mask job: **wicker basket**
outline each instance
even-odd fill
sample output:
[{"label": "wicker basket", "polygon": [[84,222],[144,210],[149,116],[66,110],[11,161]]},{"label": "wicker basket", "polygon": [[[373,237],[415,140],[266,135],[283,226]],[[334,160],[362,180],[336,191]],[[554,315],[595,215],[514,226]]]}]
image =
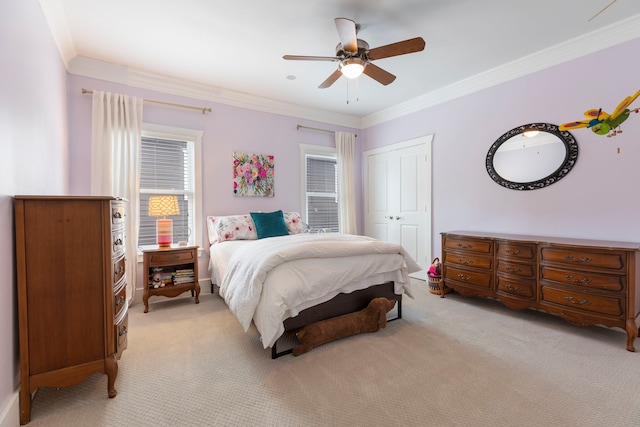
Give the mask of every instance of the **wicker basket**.
[{"label": "wicker basket", "polygon": [[[441,276],[434,276],[427,274],[428,280],[428,284],[429,292],[436,295],[442,295],[440,288],[441,284],[442,278]],[[452,292],[452,289],[449,288],[445,286],[444,289],[444,293],[446,294]]]}]

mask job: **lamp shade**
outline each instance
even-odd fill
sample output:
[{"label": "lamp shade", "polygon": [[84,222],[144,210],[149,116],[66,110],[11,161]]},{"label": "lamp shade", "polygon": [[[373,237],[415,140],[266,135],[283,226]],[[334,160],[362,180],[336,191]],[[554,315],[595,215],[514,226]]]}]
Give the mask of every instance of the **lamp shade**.
[{"label": "lamp shade", "polygon": [[149,199],[149,216],[157,217],[160,216],[166,216],[179,215],[180,213],[177,196],[151,196]]},{"label": "lamp shade", "polygon": [[[179,215],[180,213],[177,197],[175,196],[151,196],[149,199],[149,216],[156,217],[163,217],[175,215]],[[171,219],[161,218],[156,219],[156,232],[157,244],[162,248],[170,247],[173,242],[173,227]]]}]

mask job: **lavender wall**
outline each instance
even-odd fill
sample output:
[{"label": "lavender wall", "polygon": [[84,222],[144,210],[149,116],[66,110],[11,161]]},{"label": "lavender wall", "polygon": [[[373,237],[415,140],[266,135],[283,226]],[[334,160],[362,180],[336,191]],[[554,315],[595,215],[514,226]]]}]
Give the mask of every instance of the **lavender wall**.
[{"label": "lavender wall", "polygon": [[[18,386],[19,369],[16,281],[14,249],[14,220],[12,196],[18,194],[62,194],[66,193],[67,173],[66,120],[65,88],[66,80],[65,69],[43,16],[37,0],[10,1],[0,3],[0,56],[2,75],[0,82],[0,145],[3,161],[0,170],[0,236],[0,271],[2,275],[0,283],[0,384],[0,425],[4,421],[17,426],[18,413],[13,411],[18,400],[13,398]],[[1,416],[10,408],[3,421]]]},{"label": "lavender wall", "polygon": [[[576,167],[561,182],[541,190],[518,192],[500,187],[489,178],[483,163],[490,144],[506,131],[518,125],[537,121],[558,123],[581,119],[583,110],[601,107],[611,112],[621,99],[640,89],[640,83],[632,56],[640,50],[640,39],[625,44],[362,131],[358,131],[357,147],[360,152],[433,133],[433,254],[440,253],[439,232],[460,229],[568,236],[640,242],[640,226],[635,218],[640,204],[635,188],[640,176],[636,161],[640,156],[640,116],[633,115],[623,126],[624,133],[614,138],[600,137],[583,128],[573,132],[581,149]],[[64,68],[36,0],[5,2],[0,6],[0,40],[12,40],[0,45],[3,74],[0,85],[0,142],[5,161],[0,172],[0,227],[3,236],[13,236],[12,194],[87,194],[89,190],[91,96],[81,94],[81,88],[112,91],[162,101],[211,106],[214,113],[208,114],[149,104],[145,105],[144,122],[204,130],[202,159],[205,214],[230,214],[252,210],[301,209],[299,152],[298,143],[333,146],[333,136],[325,133],[295,130],[297,124],[328,127],[319,123],[179,97],[76,76],[65,77]],[[12,344],[0,346],[0,415],[9,403],[17,386],[18,363],[17,324],[13,238],[0,240],[0,258],[4,296],[0,301],[0,342]],[[233,197],[231,189],[231,152],[237,150],[276,155],[276,195],[273,199]],[[357,206],[362,221],[362,192]]]},{"label": "lavender wall", "polygon": [[[201,163],[202,169],[203,215],[223,215],[273,210],[298,211],[302,209],[301,190],[300,143],[322,146],[335,146],[334,136],[329,133],[297,129],[297,124],[315,127],[343,130],[357,133],[355,129],[340,128],[306,120],[165,94],[84,77],[70,75],[68,81],[69,114],[72,118],[69,131],[71,160],[70,177],[70,190],[72,194],[88,194],[90,190],[91,95],[82,95],[82,88],[122,93],[153,100],[212,108],[212,113],[203,114],[197,111],[146,103],[143,110],[143,122],[148,123],[202,130],[203,134]],[[232,151],[240,151],[275,155],[275,196],[271,198],[259,197],[234,197],[232,185]],[[208,257],[206,251],[200,262],[201,278],[208,277],[207,269]],[[203,223],[203,243],[207,244],[206,229]],[[358,170],[360,161],[358,155]]]},{"label": "lavender wall", "polygon": [[[391,122],[368,128],[365,132],[366,150],[428,134],[434,134],[433,151],[433,255],[441,253],[440,232],[458,229],[627,241],[640,241],[640,199],[637,188],[640,178],[640,169],[637,165],[640,154],[640,114],[634,114],[622,125],[623,133],[612,138],[597,135],[586,129],[572,130],[580,149],[576,166],[565,178],[550,187],[531,191],[516,191],[503,188],[491,180],[485,169],[485,159],[490,145],[505,132],[519,125],[535,122],[562,123],[583,119],[583,112],[592,108],[600,108],[611,113],[622,100],[640,89],[636,57],[640,47],[640,38],[574,61],[472,94]],[[640,107],[640,98],[631,107]]]}]

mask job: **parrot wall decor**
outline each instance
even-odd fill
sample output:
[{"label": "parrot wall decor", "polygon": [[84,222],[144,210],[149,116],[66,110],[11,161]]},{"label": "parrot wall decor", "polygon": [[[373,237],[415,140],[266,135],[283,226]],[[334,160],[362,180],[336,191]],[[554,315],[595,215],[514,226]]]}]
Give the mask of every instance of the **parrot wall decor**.
[{"label": "parrot wall decor", "polygon": [[565,131],[580,128],[589,128],[595,133],[599,135],[607,135],[607,137],[611,137],[623,132],[619,126],[627,120],[631,112],[638,113],[640,108],[632,109],[628,109],[629,105],[640,95],[640,89],[634,95],[626,97],[616,108],[611,115],[599,109],[590,109],[583,114],[589,119],[565,123],[559,126],[559,131]]}]

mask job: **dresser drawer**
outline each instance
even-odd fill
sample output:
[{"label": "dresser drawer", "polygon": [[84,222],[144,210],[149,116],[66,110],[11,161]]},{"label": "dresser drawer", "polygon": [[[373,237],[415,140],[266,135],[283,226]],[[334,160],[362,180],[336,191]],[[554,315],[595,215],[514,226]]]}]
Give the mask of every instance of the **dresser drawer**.
[{"label": "dresser drawer", "polygon": [[114,231],[112,234],[112,252],[113,256],[117,256],[122,253],[124,253],[125,247],[125,234],[123,230],[118,231]]},{"label": "dresser drawer", "polygon": [[497,271],[500,273],[511,274],[527,278],[535,278],[535,264],[530,264],[511,262],[507,260],[499,259],[497,261]]},{"label": "dresser drawer", "polygon": [[625,289],[626,281],[626,276],[615,275],[611,274],[610,275],[581,271],[558,269],[544,266],[541,270],[541,280],[550,281],[570,285],[593,289],[598,289],[618,292]]},{"label": "dresser drawer", "polygon": [[150,257],[150,265],[168,263],[166,262],[175,263],[183,262],[187,263],[196,261],[194,257],[194,251],[190,250],[178,251],[173,250],[165,253],[161,252],[156,252],[152,253]]},{"label": "dresser drawer", "polygon": [[119,359],[123,351],[127,348],[128,342],[128,312],[121,320],[119,323],[114,326],[115,330],[116,350],[115,348],[116,357]]},{"label": "dresser drawer", "polygon": [[114,319],[117,319],[123,316],[122,311],[127,308],[126,294],[126,283],[114,294],[113,300],[114,314]]},{"label": "dresser drawer", "polygon": [[613,270],[617,271],[624,270],[626,265],[625,260],[626,253],[611,251],[603,252],[575,249],[567,249],[544,246],[541,249],[541,262],[547,262],[560,263],[575,266],[580,266],[577,268],[597,268]]},{"label": "dresser drawer", "polygon": [[476,255],[472,253],[454,253],[448,252],[444,254],[443,263],[460,265],[484,269],[492,269],[492,263],[493,259],[491,258]]},{"label": "dresser drawer", "polygon": [[113,283],[114,287],[116,285],[124,278],[125,274],[125,258],[123,255],[122,257],[115,261],[113,265]]},{"label": "dresser drawer", "polygon": [[496,241],[496,252],[498,256],[511,257],[520,259],[525,260],[534,260],[536,253],[536,249],[535,245],[513,243],[509,242]]},{"label": "dresser drawer", "polygon": [[123,201],[111,201],[111,223],[114,225],[119,225],[124,224],[125,218],[124,219],[125,213],[125,205]]},{"label": "dresser drawer", "polygon": [[497,290],[503,292],[525,298],[532,299],[535,297],[535,281],[531,280],[514,279],[497,276],[496,280]]},{"label": "dresser drawer", "polygon": [[618,317],[624,315],[625,298],[606,297],[606,296],[577,292],[545,286],[541,286],[541,297],[543,302],[548,302],[568,307],[579,310],[584,311]]},{"label": "dresser drawer", "polygon": [[490,273],[476,272],[448,266],[445,270],[445,281],[449,280],[472,285],[484,288],[491,288],[492,284],[492,274]]},{"label": "dresser drawer", "polygon": [[456,237],[446,237],[444,244],[445,248],[450,249],[461,250],[492,255],[493,247],[493,242],[490,240],[479,240],[470,238]]}]

